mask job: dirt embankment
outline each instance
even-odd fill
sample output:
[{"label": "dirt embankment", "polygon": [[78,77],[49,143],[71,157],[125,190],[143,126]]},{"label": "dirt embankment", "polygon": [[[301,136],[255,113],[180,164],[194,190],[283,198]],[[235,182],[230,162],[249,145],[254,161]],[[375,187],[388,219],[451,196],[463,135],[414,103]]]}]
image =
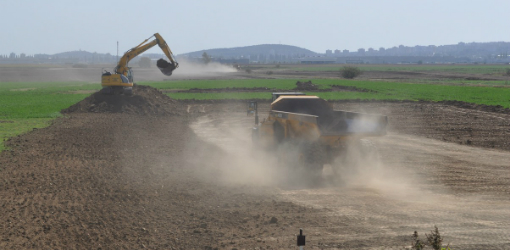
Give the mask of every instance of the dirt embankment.
[{"label": "dirt embankment", "polygon": [[185,109],[182,104],[164,94],[157,89],[148,86],[138,85],[133,86],[133,96],[117,95],[105,95],[99,92],[95,93],[81,101],[60,112],[65,114],[76,113],[121,113],[147,115],[177,115],[182,114]]}]

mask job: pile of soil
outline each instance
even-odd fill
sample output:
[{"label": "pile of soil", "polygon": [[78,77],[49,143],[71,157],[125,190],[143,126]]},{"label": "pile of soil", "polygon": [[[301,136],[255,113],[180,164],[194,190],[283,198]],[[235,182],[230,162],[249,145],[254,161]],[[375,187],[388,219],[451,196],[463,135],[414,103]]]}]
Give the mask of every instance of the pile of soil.
[{"label": "pile of soil", "polygon": [[297,81],[296,84],[297,88],[296,86],[295,90],[318,90],[319,88],[318,86],[314,84],[310,81],[305,82]]},{"label": "pile of soil", "polygon": [[185,107],[180,103],[164,94],[155,88],[147,86],[135,85],[133,88],[133,96],[117,95],[107,95],[97,92],[68,108],[61,111],[61,113],[115,113],[121,113],[147,115],[177,115],[185,113]]}]

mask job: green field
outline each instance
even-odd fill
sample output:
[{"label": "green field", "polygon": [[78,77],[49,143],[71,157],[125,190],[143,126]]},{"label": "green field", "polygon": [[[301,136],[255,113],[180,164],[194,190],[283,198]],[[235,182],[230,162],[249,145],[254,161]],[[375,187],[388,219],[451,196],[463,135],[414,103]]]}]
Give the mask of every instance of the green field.
[{"label": "green field", "polygon": [[[238,80],[230,79],[228,80],[184,80],[174,81],[152,82],[142,82],[139,84],[148,85],[160,89],[177,89],[186,90],[194,88],[203,89],[239,88],[265,88],[287,90],[295,88],[298,79],[248,79]],[[318,79],[314,79],[313,84],[319,84],[321,89],[328,88],[336,80]]]},{"label": "green field", "polygon": [[[12,136],[32,130],[34,128],[41,128],[47,126],[52,119],[60,116],[60,110],[66,108],[84,98],[90,94],[74,94],[73,91],[83,91],[97,89],[100,87],[96,84],[80,83],[63,83],[0,83],[0,142]],[[4,149],[3,143],[0,144],[0,151]]]},{"label": "green field", "polygon": [[[312,82],[319,85],[321,89],[329,88],[331,85],[348,86],[371,91],[369,92],[306,92],[309,94],[317,95],[325,99],[332,100],[358,99],[363,100],[391,100],[434,101],[455,100],[478,104],[495,105],[500,105],[510,109],[510,88],[474,86],[457,86],[445,85],[423,84],[400,83],[394,82],[360,81],[325,79],[313,79]],[[241,92],[239,93],[168,93],[169,96],[176,99],[195,99],[199,100],[212,99],[271,99],[270,93],[256,92]],[[247,87],[250,82],[257,81],[264,82],[266,87],[271,88],[278,85],[280,89],[292,89],[296,80],[286,80],[272,79],[270,80],[249,80],[242,86]],[[232,87],[246,80],[218,80],[222,86],[228,86]],[[172,82],[158,83],[161,89],[175,89]],[[187,81],[189,89],[195,86],[195,81]],[[181,83],[177,82],[176,86],[181,88]],[[196,81],[197,85],[204,84],[200,81]]]},{"label": "green field", "polygon": [[467,85],[472,86],[510,86],[510,79],[505,81],[506,80],[477,80],[455,79],[415,79],[411,82],[414,83],[433,84],[448,85],[459,85],[463,86]]},{"label": "green field", "polygon": [[[36,128],[46,127],[55,118],[61,116],[60,111],[90,95],[92,92],[100,89],[100,85],[80,82],[50,82],[48,83],[0,83],[0,141]],[[433,101],[454,100],[487,105],[500,105],[510,109],[510,88],[503,87],[465,86],[434,84],[423,84],[392,82],[345,80],[341,79],[311,79],[313,83],[319,85],[320,89],[329,89],[332,85],[347,86],[368,90],[368,92],[308,92],[308,94],[316,95],[329,100],[345,100],[349,99],[370,100],[414,100]],[[234,100],[249,99],[271,99],[270,90],[290,90],[294,88],[296,79],[250,79],[248,80],[190,80],[155,82],[143,82],[139,84],[152,86],[164,90],[184,90],[196,88],[203,89],[226,88],[268,88],[267,92],[242,92],[210,93],[167,93],[171,97],[177,99],[194,99],[198,100],[215,99],[230,99]],[[4,143],[0,143],[1,151]]]}]

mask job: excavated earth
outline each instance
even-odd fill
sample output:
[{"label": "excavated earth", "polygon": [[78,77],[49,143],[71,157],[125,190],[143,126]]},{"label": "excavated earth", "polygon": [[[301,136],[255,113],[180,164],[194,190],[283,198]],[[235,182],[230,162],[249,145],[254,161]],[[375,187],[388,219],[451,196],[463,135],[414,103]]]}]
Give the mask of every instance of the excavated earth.
[{"label": "excavated earth", "polygon": [[106,95],[96,92],[82,101],[69,107],[69,108],[62,110],[62,114],[79,113],[120,113],[146,115],[173,115],[182,113],[182,105],[175,100],[172,99],[158,90],[149,86],[138,85],[134,85],[132,90],[136,93],[132,96],[116,95]]},{"label": "excavated earth", "polygon": [[[246,116],[245,103],[210,103],[176,102],[152,88],[138,86],[133,97],[108,98],[94,94],[63,112],[66,116],[55,120],[51,126],[13,138],[6,142],[7,149],[0,154],[0,249],[295,249],[295,234],[303,227],[307,238],[306,249],[400,249],[411,246],[411,235],[416,229],[422,237],[437,225],[443,234],[445,245],[450,242],[453,249],[510,249],[510,144],[510,115],[445,104],[423,103],[352,102],[335,103],[336,108],[388,115],[390,124],[388,136],[371,139],[379,148],[380,162],[370,163],[378,167],[343,181],[334,180],[325,168],[323,183],[312,186],[285,183],[284,178],[264,172],[265,157],[257,157],[251,145],[249,133],[254,119]],[[261,118],[268,109],[268,103],[261,103]]]}]

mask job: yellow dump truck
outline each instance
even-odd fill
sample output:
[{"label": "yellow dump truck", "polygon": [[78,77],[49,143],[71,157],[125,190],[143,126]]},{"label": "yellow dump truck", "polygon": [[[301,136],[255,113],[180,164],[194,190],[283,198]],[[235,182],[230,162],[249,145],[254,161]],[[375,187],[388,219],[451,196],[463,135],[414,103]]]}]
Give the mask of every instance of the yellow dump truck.
[{"label": "yellow dump truck", "polygon": [[[277,149],[283,145],[287,148],[291,147],[299,153],[293,155],[299,159],[294,162],[303,167],[310,174],[321,175],[324,164],[332,164],[337,158],[342,157],[348,148],[357,145],[360,151],[365,150],[360,140],[366,137],[381,136],[386,135],[387,117],[382,115],[375,115],[336,110],[327,101],[316,96],[309,96],[299,92],[282,92],[273,94],[271,106],[268,117],[258,123],[258,110],[256,102],[250,102],[248,108],[248,114],[254,114],[256,125],[253,129],[252,137],[254,142],[260,146],[275,152],[282,152]],[[284,158],[289,156],[281,156]]]}]

